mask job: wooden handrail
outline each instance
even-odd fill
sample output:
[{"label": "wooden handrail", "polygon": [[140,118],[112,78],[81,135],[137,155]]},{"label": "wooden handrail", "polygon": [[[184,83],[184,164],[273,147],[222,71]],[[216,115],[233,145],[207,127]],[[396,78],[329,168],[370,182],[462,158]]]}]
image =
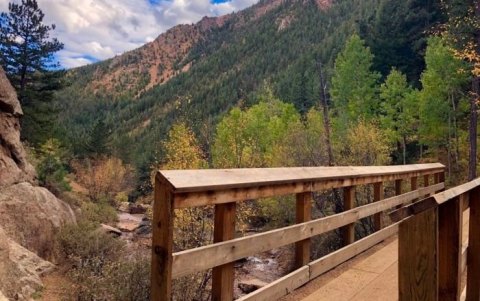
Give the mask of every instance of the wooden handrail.
[{"label": "wooden handrail", "polygon": [[[274,283],[261,291],[262,296],[281,296],[316,276],[326,267],[343,262],[375,243],[396,232],[398,226],[381,229],[379,218],[383,211],[408,204],[413,201],[444,189],[444,183],[438,183],[443,178],[444,166],[438,163],[397,166],[359,167],[325,167],[212,170],[161,171],[156,174],[154,212],[153,216],[152,279],[152,300],[171,300],[172,286],[172,279],[192,273],[213,268],[212,300],[233,301],[233,263],[237,260],[264,251],[296,242],[296,262],[298,270],[288,278]],[[235,202],[296,193],[297,197],[297,224],[249,236],[233,239],[235,220]],[[172,254],[174,209],[185,208],[204,205],[215,205],[214,231],[215,237],[213,244]],[[345,212],[310,221],[311,192],[335,188],[343,188],[350,189],[349,200],[353,199],[354,185],[375,184],[375,202],[355,208],[351,205]],[[315,236],[341,227],[347,227],[350,232],[346,245],[338,254],[323,261],[310,262],[310,239]],[[376,216],[377,233],[356,242],[351,234],[352,225],[359,220],[372,215]],[[428,179],[429,174],[434,176],[436,184],[420,188],[401,194],[400,186],[401,180],[414,179],[410,188],[416,188],[416,178],[421,177]],[[396,181],[396,196],[383,199],[383,189],[381,184],[386,181]],[[253,292],[251,300],[259,300]]]},{"label": "wooden handrail", "polygon": [[[399,291],[400,301],[431,300],[461,300],[463,295],[467,301],[480,300],[480,178],[439,193],[409,205],[393,214],[393,220],[401,220],[399,230]],[[462,244],[463,222],[464,210],[470,209],[469,226],[469,237],[467,246]],[[462,288],[462,274],[468,269],[466,287]]]}]

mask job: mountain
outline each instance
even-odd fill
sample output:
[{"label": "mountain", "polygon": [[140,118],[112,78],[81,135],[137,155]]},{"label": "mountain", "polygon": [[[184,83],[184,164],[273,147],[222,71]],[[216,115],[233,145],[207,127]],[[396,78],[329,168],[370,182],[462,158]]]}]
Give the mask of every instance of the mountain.
[{"label": "mountain", "polygon": [[[336,56],[351,33],[358,32],[372,49],[383,41],[382,54],[376,61],[384,73],[394,66],[407,70],[410,80],[418,83],[419,71],[423,69],[424,36],[437,17],[438,1],[352,0],[264,0],[251,7],[239,12],[215,18],[206,17],[196,24],[177,26],[160,35],[156,40],[137,49],[108,60],[69,71],[66,79],[71,84],[57,94],[62,135],[78,156],[87,153],[93,147],[82,141],[92,141],[91,134],[97,128],[105,129],[111,152],[128,162],[133,162],[139,169],[148,167],[153,160],[161,160],[161,142],[173,122],[179,120],[186,121],[195,131],[207,154],[215,125],[219,118],[234,106],[247,106],[256,102],[256,92],[268,83],[280,99],[294,104],[300,112],[304,113],[318,102],[318,67],[320,63],[328,77]],[[392,6],[397,7],[392,15]],[[416,37],[409,40],[405,37]]]}]

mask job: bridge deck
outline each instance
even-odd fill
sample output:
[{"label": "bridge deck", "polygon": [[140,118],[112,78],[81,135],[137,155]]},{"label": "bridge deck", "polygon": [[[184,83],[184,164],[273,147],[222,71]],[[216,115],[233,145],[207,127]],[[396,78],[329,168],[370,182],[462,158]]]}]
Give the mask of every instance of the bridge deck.
[{"label": "bridge deck", "polygon": [[[398,241],[397,237],[393,237],[380,244],[329,272],[319,277],[281,300],[284,301],[348,301],[352,300],[361,301],[363,300],[368,301],[398,300]],[[468,218],[469,210],[464,213],[463,241],[465,246],[468,238]]]}]

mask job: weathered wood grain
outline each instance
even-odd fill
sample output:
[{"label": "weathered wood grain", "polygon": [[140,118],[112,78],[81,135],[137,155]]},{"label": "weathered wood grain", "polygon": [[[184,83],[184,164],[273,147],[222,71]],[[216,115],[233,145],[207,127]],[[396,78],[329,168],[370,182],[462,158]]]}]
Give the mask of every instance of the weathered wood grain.
[{"label": "weathered wood grain", "polygon": [[[355,187],[349,186],[351,187],[345,187],[343,193],[343,206],[345,212],[354,208],[355,192]],[[343,227],[342,230],[343,241],[344,245],[348,245],[354,242],[355,240],[355,223],[351,223]]]},{"label": "weathered wood grain", "polygon": [[438,242],[439,282],[439,300],[457,300],[460,296],[462,248],[462,236],[463,214],[462,203],[458,197],[457,197],[439,206],[438,213],[438,224],[439,238]]},{"label": "weathered wood grain", "polygon": [[[374,183],[374,197],[373,202],[377,202],[383,199],[384,198],[384,194],[383,183],[381,182],[377,182],[379,183]],[[379,231],[383,228],[382,221],[383,217],[383,214],[384,213],[380,212],[374,215],[374,223],[375,231]]]},{"label": "weathered wood grain", "polygon": [[438,285],[438,275],[437,264],[438,256],[437,245],[438,241],[437,228],[438,208],[431,208],[407,219],[400,224],[399,231],[399,301],[437,301],[438,295],[437,287]]},{"label": "weathered wood grain", "polygon": [[[301,223],[306,222],[311,220],[312,196],[311,192],[296,194],[296,223]],[[299,268],[309,263],[310,261],[310,255],[311,239],[309,238],[295,243],[295,267]]]},{"label": "weathered wood grain", "polygon": [[467,282],[466,301],[476,301],[480,300],[480,188],[477,187],[469,192],[470,196],[470,201],[469,234],[467,254],[467,264],[468,268],[467,275]]},{"label": "weathered wood grain", "polygon": [[160,301],[167,301],[171,300],[172,286],[172,265],[173,259],[172,255],[173,249],[173,194],[169,189],[169,186],[159,177],[155,177],[154,203],[152,225],[152,250],[151,273],[151,300]]}]

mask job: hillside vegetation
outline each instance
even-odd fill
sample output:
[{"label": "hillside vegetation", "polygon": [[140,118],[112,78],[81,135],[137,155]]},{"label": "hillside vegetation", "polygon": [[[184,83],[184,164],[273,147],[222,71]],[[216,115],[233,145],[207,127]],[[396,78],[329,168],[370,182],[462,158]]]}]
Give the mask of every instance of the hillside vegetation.
[{"label": "hillside vegetation", "polygon": [[404,72],[413,86],[418,87],[420,74],[423,69],[426,34],[439,19],[439,10],[435,2],[425,1],[357,0],[321,1],[269,1],[260,1],[260,3],[241,12],[218,18],[206,18],[194,25],[178,26],[161,35],[157,40],[141,48],[109,60],[70,71],[68,75],[69,87],[57,94],[60,113],[61,137],[67,137],[64,144],[71,146],[73,154],[82,156],[94,152],[95,145],[88,145],[100,126],[108,136],[108,151],[127,162],[132,163],[140,170],[149,169],[154,162],[163,161],[162,143],[172,125],[179,120],[192,128],[211,164],[210,157],[215,125],[233,106],[248,107],[258,102],[257,92],[265,85],[271,86],[276,97],[287,103],[292,103],[302,116],[313,107],[318,106],[321,95],[319,72],[323,74],[325,84],[329,85],[335,59],[350,35],[356,32],[364,39],[375,55],[373,65],[385,77],[393,66]]}]

